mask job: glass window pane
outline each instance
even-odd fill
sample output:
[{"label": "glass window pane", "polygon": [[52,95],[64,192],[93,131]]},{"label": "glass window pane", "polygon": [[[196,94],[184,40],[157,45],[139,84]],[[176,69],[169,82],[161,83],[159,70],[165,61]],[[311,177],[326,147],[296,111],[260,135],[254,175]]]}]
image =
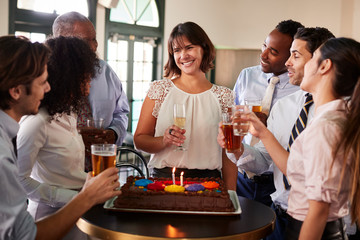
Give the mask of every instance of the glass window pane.
[{"label": "glass window pane", "polygon": [[28,32],[16,31],[15,34],[17,36],[24,36],[30,39],[32,43],[33,42],[39,42],[41,43],[45,41],[46,39],[46,35],[42,33],[32,33],[34,32],[30,33]]},{"label": "glass window pane", "polygon": [[159,27],[159,15],[157,7],[155,0],[120,0],[116,8],[110,9],[110,21],[116,22],[120,22],[130,24],[135,24],[145,26],[155,27]]},{"label": "glass window pane", "polygon": [[72,11],[76,11],[88,17],[89,15],[88,8],[88,4],[87,0],[75,0],[77,1],[71,0],[18,0],[17,8],[22,9],[33,10],[35,11],[49,13],[53,13],[62,14],[66,12]]},{"label": "glass window pane", "polygon": [[130,24],[134,24],[135,22],[131,14],[126,6],[124,1],[122,0],[120,0],[116,8],[112,8],[110,11],[110,21],[117,22],[127,23]]},{"label": "glass window pane", "polygon": [[151,0],[151,2],[149,6],[146,9],[142,16],[138,16],[141,18],[137,20],[137,25],[147,26],[154,27],[159,27],[159,15],[158,10],[156,4],[154,0]]}]

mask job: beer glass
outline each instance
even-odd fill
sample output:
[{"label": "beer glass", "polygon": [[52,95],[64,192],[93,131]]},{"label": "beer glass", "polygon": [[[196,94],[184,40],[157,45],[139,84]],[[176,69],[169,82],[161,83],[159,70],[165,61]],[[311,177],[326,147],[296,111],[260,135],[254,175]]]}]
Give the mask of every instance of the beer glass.
[{"label": "beer glass", "polygon": [[115,166],[116,156],[116,145],[114,144],[92,144],[91,147],[91,154],[92,164],[93,172],[92,170],[93,176],[97,175],[101,172],[110,167],[114,167]]},{"label": "beer glass", "polygon": [[248,115],[250,112],[250,110],[248,106],[244,105],[237,105],[233,107],[233,127],[234,135],[237,136],[243,136],[247,135],[250,123],[249,122],[249,121],[241,119],[242,116],[244,115]]},{"label": "beer glass", "polygon": [[[186,105],[182,104],[175,103],[174,106],[173,114],[174,124],[175,125],[180,128],[183,129],[185,128],[186,118],[186,111],[185,106]],[[179,146],[175,149],[181,151],[183,151],[187,149],[183,146]]]},{"label": "beer glass", "polygon": [[226,152],[228,152],[230,153],[240,149],[241,139],[241,137],[239,136],[235,136],[234,134],[232,120],[232,112],[225,112],[227,113],[222,113],[222,128],[225,140],[225,146]]},{"label": "beer glass", "polygon": [[248,106],[252,111],[253,112],[262,112],[262,99],[260,98],[246,98],[244,101],[246,106]]}]

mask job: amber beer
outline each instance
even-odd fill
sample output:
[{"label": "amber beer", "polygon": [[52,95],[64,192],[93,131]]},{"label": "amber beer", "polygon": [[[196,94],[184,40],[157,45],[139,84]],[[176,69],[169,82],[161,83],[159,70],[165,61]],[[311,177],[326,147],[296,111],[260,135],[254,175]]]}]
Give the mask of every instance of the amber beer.
[{"label": "amber beer", "polygon": [[100,152],[98,153],[92,154],[92,160],[93,176],[95,176],[99,174],[101,172],[110,167],[114,167],[115,165],[116,157],[117,156],[110,152]]},{"label": "amber beer", "polygon": [[115,166],[116,158],[116,145],[114,144],[95,144],[91,145],[91,150],[92,166],[93,172],[92,170],[93,176],[97,175],[101,172],[110,167],[114,167]]},{"label": "amber beer", "polygon": [[262,106],[251,106],[252,110],[252,112],[262,112]]},{"label": "amber beer", "polygon": [[241,140],[240,136],[236,136],[234,135],[233,126],[234,125],[226,123],[222,125],[223,132],[225,139],[225,147],[228,153],[229,152],[233,152],[240,149]]}]

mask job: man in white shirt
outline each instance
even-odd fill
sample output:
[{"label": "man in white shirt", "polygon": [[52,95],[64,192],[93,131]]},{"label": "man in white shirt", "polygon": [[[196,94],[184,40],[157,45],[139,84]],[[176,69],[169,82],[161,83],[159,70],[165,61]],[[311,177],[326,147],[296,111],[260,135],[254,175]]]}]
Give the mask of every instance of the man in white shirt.
[{"label": "man in white shirt", "polygon": [[[289,50],[295,34],[298,28],[303,27],[300,23],[291,20],[287,20],[279,23],[274,30],[270,32],[262,47],[262,52],[260,56],[260,65],[244,69],[240,74],[234,88],[236,96],[235,101],[235,105],[244,104],[245,99],[254,98],[263,99],[271,77],[275,76],[279,78],[278,84],[276,83],[269,109],[269,111],[276,101],[298,90],[300,87],[290,84],[285,63],[290,55]],[[245,172],[239,167],[236,190],[238,195],[256,200],[270,206],[272,202],[270,195],[275,189],[273,182],[273,176],[270,169],[265,173],[253,176],[251,172]],[[250,144],[252,136],[247,134],[244,139],[245,143]],[[266,123],[266,115],[258,113],[256,114]]]},{"label": "man in white shirt", "polygon": [[[265,239],[274,239],[279,240],[284,239],[284,234],[287,222],[286,214],[289,190],[285,189],[284,183],[283,174],[274,163],[261,141],[252,147],[244,143],[244,151],[240,158],[237,158],[233,155],[228,157],[235,162],[238,167],[259,174],[268,170],[272,165],[274,174],[274,182],[276,190],[271,196],[273,202],[272,206],[277,216],[274,232]],[[302,81],[304,74],[304,67],[306,62],[310,60],[314,51],[324,42],[328,39],[335,36],[325,28],[300,28],[295,35],[294,40],[290,49],[291,55],[286,64],[291,84],[299,86]],[[300,90],[279,100],[273,107],[267,120],[267,126],[281,145],[287,150],[290,136],[293,127],[305,102],[306,92]],[[314,108],[312,104],[309,110],[308,117],[308,123],[314,115]]]}]

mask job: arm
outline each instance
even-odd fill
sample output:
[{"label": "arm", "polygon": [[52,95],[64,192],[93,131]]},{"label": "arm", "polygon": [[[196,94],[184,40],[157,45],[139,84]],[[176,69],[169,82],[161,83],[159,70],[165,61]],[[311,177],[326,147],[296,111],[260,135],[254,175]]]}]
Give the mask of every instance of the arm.
[{"label": "arm", "polygon": [[[258,174],[260,174],[268,170],[272,161],[269,155],[264,147],[261,143],[256,144],[254,148],[250,146],[242,143],[240,149],[234,151],[230,153],[226,152],[227,158],[237,166],[246,171],[249,171]],[[223,148],[225,148],[225,140],[224,135],[222,129],[222,121],[219,124],[217,140],[218,144]]]},{"label": "arm", "polygon": [[106,130],[104,134],[98,133],[98,138],[105,138],[104,141],[111,141],[106,139],[115,139],[117,145],[121,145],[126,134],[128,123],[129,104],[120,80],[111,67],[104,61],[100,60],[101,67],[97,76],[91,81],[91,85],[89,99],[92,110],[92,114],[95,119],[103,118]]},{"label": "arm", "polygon": [[301,229],[299,237],[299,240],[304,240],[321,239],[321,237],[325,228],[329,212],[330,204],[325,202],[321,202],[313,200],[309,200],[309,210]]},{"label": "arm", "polygon": [[[154,137],[155,133],[155,128],[157,119],[151,114],[155,105],[155,100],[153,100],[148,97],[146,97],[143,103],[139,119],[136,131],[134,135],[134,142],[137,148],[144,151],[151,153],[155,153],[159,152],[173,144],[179,146],[183,143],[185,139],[184,135],[185,131],[173,125],[168,127],[165,131],[163,136]],[[170,128],[174,130],[172,132],[170,135],[169,130]]]},{"label": "arm", "polygon": [[37,232],[36,239],[59,239],[66,234],[81,216],[94,205],[102,203],[107,200],[120,194],[119,190],[115,189],[119,187],[118,176],[118,170],[115,168],[109,168],[95,177],[91,177],[90,172],[88,174],[86,182],[80,193],[71,201],[57,212],[56,213],[37,222]]},{"label": "arm", "polygon": [[254,113],[250,113],[249,115],[242,117],[245,120],[249,120],[251,123],[251,127],[250,125],[249,132],[254,136],[260,138],[260,139],[266,148],[267,151],[270,155],[274,162],[280,170],[282,172],[286,175],[287,161],[289,155],[289,151],[288,153],[277,140],[274,136],[266,127],[256,116]]}]

